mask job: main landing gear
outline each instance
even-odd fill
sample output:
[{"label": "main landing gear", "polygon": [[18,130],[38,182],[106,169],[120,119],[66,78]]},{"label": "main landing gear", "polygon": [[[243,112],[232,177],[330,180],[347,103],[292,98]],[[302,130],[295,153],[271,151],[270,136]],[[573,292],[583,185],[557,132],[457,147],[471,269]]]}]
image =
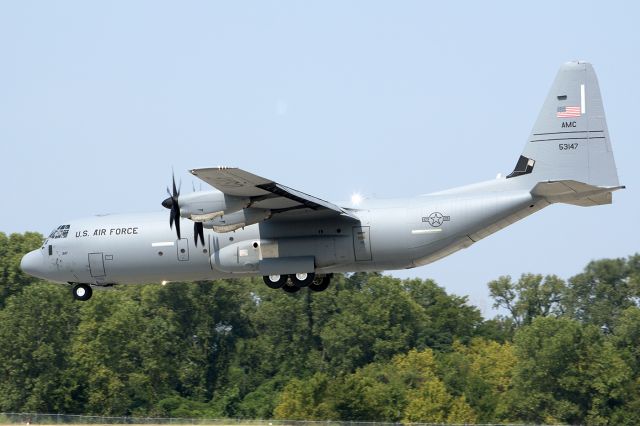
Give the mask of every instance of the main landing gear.
[{"label": "main landing gear", "polygon": [[283,275],[274,275],[262,276],[265,283],[269,288],[276,289],[280,288],[287,293],[294,293],[307,286],[311,291],[320,292],[327,289],[331,280],[331,275],[316,275],[313,273],[297,273],[299,274]]},{"label": "main landing gear", "polygon": [[78,283],[73,286],[72,290],[73,298],[80,301],[85,301],[89,300],[92,296],[92,288],[87,284],[82,283]]}]

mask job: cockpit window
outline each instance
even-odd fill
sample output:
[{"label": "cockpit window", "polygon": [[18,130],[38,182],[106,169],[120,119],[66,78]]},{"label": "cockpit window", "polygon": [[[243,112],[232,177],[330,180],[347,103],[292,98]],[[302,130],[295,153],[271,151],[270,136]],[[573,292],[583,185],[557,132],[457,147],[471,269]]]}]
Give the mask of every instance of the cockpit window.
[{"label": "cockpit window", "polygon": [[62,225],[52,231],[48,238],[54,239],[63,238],[67,238],[68,233],[70,228],[70,225]]}]

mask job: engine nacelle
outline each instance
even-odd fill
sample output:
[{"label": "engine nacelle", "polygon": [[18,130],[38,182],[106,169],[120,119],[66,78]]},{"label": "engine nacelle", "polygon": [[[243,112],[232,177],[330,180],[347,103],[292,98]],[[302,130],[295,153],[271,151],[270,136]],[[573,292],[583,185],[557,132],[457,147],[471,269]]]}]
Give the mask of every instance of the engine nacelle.
[{"label": "engine nacelle", "polygon": [[245,209],[224,215],[203,223],[204,228],[213,229],[215,232],[222,233],[230,232],[246,226],[261,222],[271,217],[271,211],[267,209],[245,208]]},{"label": "engine nacelle", "polygon": [[240,211],[245,208],[251,203],[248,197],[239,197],[227,195],[219,191],[201,191],[179,196],[180,213],[181,216],[197,222],[205,222],[227,214]]}]

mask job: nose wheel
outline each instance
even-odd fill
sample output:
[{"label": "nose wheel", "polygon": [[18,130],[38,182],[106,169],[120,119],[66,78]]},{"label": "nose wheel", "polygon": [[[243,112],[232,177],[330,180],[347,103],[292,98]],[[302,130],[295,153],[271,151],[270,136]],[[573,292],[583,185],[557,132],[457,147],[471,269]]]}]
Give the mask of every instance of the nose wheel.
[{"label": "nose wheel", "polygon": [[92,296],[92,288],[88,284],[80,283],[73,286],[72,290],[73,298],[80,301],[85,301],[89,300]]}]

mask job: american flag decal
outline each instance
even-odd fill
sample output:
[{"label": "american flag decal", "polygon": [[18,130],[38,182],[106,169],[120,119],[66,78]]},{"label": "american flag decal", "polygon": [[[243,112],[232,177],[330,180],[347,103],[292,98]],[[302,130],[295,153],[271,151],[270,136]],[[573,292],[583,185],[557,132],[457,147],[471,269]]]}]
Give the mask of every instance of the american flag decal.
[{"label": "american flag decal", "polygon": [[557,108],[557,112],[556,117],[559,118],[576,117],[580,117],[581,115],[581,107],[579,106],[562,106]]}]

